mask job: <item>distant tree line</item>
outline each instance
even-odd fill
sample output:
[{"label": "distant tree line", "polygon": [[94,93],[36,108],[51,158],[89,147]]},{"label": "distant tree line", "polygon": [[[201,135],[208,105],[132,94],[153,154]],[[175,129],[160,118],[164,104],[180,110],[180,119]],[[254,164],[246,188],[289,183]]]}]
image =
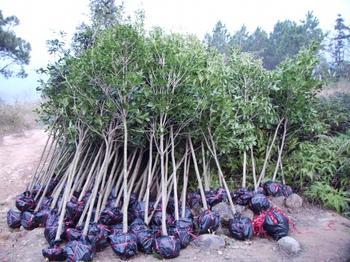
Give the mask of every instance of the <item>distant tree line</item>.
[{"label": "distant tree line", "polygon": [[295,56],[303,47],[308,47],[313,43],[318,44],[318,53],[322,62],[316,70],[322,77],[333,78],[345,77],[349,79],[349,58],[346,54],[350,43],[350,28],[346,26],[343,18],[339,15],[335,23],[334,31],[329,34],[324,32],[320,27],[318,18],[314,16],[313,12],[308,12],[303,20],[298,23],[290,20],[278,21],[274,26],[273,31],[269,33],[258,26],[255,31],[250,33],[244,24],[239,30],[231,34],[224,23],[218,21],[214,27],[212,33],[206,34],[204,41],[211,47],[217,49],[224,54],[228,54],[230,49],[235,48],[244,52],[248,52],[261,59],[265,68],[271,70],[273,69],[283,61],[288,58]]}]

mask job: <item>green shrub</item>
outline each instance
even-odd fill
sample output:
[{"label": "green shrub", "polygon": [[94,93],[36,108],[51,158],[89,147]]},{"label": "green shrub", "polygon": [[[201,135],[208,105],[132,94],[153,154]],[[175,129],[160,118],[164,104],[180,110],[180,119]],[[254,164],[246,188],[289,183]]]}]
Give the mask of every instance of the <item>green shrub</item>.
[{"label": "green shrub", "polygon": [[333,209],[340,213],[346,211],[349,207],[348,203],[349,199],[349,192],[343,191],[332,187],[325,182],[320,182],[318,181],[313,184],[306,190],[305,195],[306,196],[312,200],[317,202],[321,202],[325,207]]}]

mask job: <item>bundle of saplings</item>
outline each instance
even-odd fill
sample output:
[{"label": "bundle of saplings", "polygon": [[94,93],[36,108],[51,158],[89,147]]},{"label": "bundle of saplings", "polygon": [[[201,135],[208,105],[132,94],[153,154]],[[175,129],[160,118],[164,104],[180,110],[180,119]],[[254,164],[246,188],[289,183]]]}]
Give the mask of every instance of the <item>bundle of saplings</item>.
[{"label": "bundle of saplings", "polygon": [[[289,123],[293,123],[293,110],[286,110],[283,94],[302,82],[282,81],[286,74],[299,76],[299,71],[281,67],[275,73],[264,70],[261,62],[248,55],[233,51],[227,59],[192,36],[164,33],[160,28],[147,33],[135,25],[124,24],[112,27],[99,35],[91,45],[78,55],[65,54],[59,61],[48,68],[49,78],[41,87],[45,101],[41,107],[42,120],[47,124],[48,139],[33,178],[26,191],[17,197],[16,206],[20,211],[10,210],[8,214],[9,227],[16,228],[21,226],[30,230],[42,225],[49,247],[43,250],[43,255],[50,260],[88,261],[109,245],[120,258],[127,259],[141,252],[154,253],[163,258],[174,258],[198,234],[215,232],[220,225],[220,216],[211,208],[222,201],[228,203],[235,217],[230,223],[230,231],[234,237],[243,240],[252,238],[252,221],[237,214],[234,204],[246,205],[265,215],[264,229],[277,239],[282,235],[273,226],[275,219],[285,221],[281,214],[271,209],[259,186],[270,176],[274,182],[279,174],[284,184],[282,154]],[[287,62],[305,68],[303,77],[312,79],[312,51],[304,51],[296,61]],[[241,173],[232,175],[226,164],[233,157],[241,162]],[[270,195],[289,193],[289,189],[277,189],[271,184],[265,184],[264,189]],[[304,90],[311,90],[312,86],[307,85]],[[234,184],[237,179],[243,183]]]}]

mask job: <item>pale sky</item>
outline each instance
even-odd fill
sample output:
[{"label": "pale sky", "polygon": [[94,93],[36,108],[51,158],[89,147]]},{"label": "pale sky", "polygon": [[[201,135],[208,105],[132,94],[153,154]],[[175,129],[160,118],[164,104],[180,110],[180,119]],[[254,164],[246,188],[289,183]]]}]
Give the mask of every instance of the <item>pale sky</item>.
[{"label": "pale sky", "polygon": [[[206,32],[210,32],[215,24],[219,20],[223,21],[231,33],[239,29],[244,23],[251,32],[259,25],[269,33],[277,21],[287,19],[298,21],[304,18],[307,11],[313,11],[315,16],[320,20],[321,27],[326,30],[332,30],[338,13],[342,14],[346,23],[350,25],[350,0],[296,0],[292,1],[280,0],[217,0],[213,1],[205,0],[126,0],[125,5],[127,13],[131,14],[137,9],[141,8],[145,10],[146,16],[145,24],[148,29],[154,26],[160,26],[169,31],[195,34],[202,39]],[[35,70],[46,65],[50,58],[47,52],[46,40],[56,37],[54,32],[65,31],[69,38],[80,23],[88,20],[89,8],[88,9],[89,0],[0,0],[0,8],[5,16],[16,15],[20,20],[20,25],[15,28],[17,35],[27,40],[32,45],[31,62],[27,69],[30,77],[23,79],[5,79],[0,76],[0,97],[7,99],[32,100],[38,96],[35,92],[37,77]]]}]

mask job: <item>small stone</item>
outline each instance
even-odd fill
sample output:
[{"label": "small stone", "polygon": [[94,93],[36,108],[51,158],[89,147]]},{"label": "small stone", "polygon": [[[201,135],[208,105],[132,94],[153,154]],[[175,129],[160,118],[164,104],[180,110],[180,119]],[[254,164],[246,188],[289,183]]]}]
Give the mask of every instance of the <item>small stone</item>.
[{"label": "small stone", "polygon": [[220,216],[220,218],[222,225],[228,225],[229,220],[233,218],[233,214],[231,209],[229,205],[228,204],[224,202],[221,202],[212,207],[212,211],[217,212]]},{"label": "small stone", "polygon": [[282,209],[285,207],[285,197],[283,196],[277,196],[279,197],[274,197],[270,198],[270,200],[273,206]]},{"label": "small stone", "polygon": [[216,234],[221,235],[231,236],[230,235],[230,233],[228,228],[226,227],[224,227],[220,224],[218,229],[216,230]]},{"label": "small stone", "polygon": [[205,250],[210,249],[217,249],[224,248],[225,246],[225,240],[221,237],[216,235],[210,234],[203,234],[198,237],[193,241],[192,242],[195,246]]},{"label": "small stone", "polygon": [[302,207],[303,199],[298,195],[294,193],[288,197],[285,202],[285,205],[289,208],[294,209],[298,209]]},{"label": "small stone", "polygon": [[248,209],[246,209],[241,213],[243,217],[244,216],[250,218],[252,221],[254,217],[254,215],[253,211],[247,208]]},{"label": "small stone", "polygon": [[240,205],[234,205],[236,212],[241,213],[248,208],[245,207],[247,206]]},{"label": "small stone", "polygon": [[288,236],[282,238],[277,241],[279,248],[286,252],[290,254],[296,254],[301,250],[299,242],[293,238]]}]

